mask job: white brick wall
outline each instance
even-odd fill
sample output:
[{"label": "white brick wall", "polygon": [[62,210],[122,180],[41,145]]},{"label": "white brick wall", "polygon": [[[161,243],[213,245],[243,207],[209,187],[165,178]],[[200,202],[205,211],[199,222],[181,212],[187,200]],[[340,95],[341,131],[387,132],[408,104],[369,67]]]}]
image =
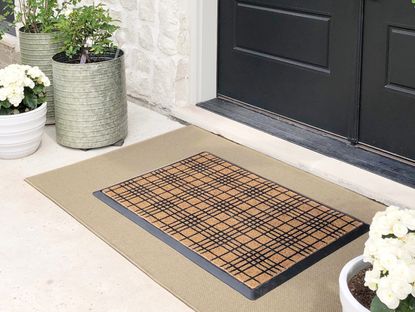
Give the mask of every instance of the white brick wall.
[{"label": "white brick wall", "polygon": [[104,0],[110,9],[113,17],[121,21],[121,28],[116,35],[116,40],[120,46],[126,53],[127,89],[130,96],[143,100],[151,104],[167,110],[188,100],[189,52],[190,47],[189,40],[189,30],[186,6],[188,2],[187,0]]}]

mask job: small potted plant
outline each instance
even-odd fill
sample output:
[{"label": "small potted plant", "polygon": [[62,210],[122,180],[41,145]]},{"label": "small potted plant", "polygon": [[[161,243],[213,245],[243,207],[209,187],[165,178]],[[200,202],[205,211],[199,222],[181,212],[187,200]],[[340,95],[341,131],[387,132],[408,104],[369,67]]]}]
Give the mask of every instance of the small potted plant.
[{"label": "small potted plant", "polygon": [[[71,5],[76,4],[80,1],[78,0],[63,1],[60,5],[58,0],[3,0],[5,7],[3,14],[3,18],[11,14],[15,13],[15,24],[21,26],[19,29],[19,38],[21,61],[22,64],[39,67],[51,80],[52,76],[52,72],[51,57],[62,50],[62,44],[56,36],[56,24],[61,15],[63,15],[70,10]],[[47,87],[47,94],[48,109],[47,118],[47,124],[54,124],[54,100],[52,87]]]},{"label": "small potted plant", "polygon": [[111,39],[117,28],[108,11],[102,4],[74,8],[70,14],[59,21],[58,28],[61,38],[64,43],[64,51],[52,57],[56,116],[57,141],[62,145],[73,148],[86,149],[97,148],[112,145],[124,140],[127,134],[127,104],[124,59],[124,52],[116,47]]},{"label": "small potted plant", "polygon": [[390,206],[386,211],[377,213],[372,222],[368,240],[365,245],[364,254],[348,263],[343,269],[339,277],[340,289],[340,296],[344,312],[410,312],[415,311],[415,210],[405,210]]},{"label": "small potted plant", "polygon": [[27,156],[35,152],[40,145],[46,120],[47,105],[46,100],[46,87],[50,86],[50,81],[42,71],[37,67],[14,64],[0,70],[0,159],[13,159]]},{"label": "small potted plant", "polygon": [[0,40],[2,40],[5,34],[12,26],[12,24],[8,22],[6,18],[13,13],[8,9],[8,4],[6,9],[5,7],[1,13],[0,11]]}]

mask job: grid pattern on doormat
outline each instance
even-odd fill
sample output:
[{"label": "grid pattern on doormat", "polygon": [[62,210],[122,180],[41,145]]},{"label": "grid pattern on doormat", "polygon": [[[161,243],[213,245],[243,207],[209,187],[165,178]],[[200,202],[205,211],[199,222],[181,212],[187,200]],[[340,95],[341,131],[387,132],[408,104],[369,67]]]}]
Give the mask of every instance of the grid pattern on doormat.
[{"label": "grid pattern on doormat", "polygon": [[[357,219],[331,208],[207,152],[203,152],[175,163],[110,187],[99,192],[110,206],[116,205],[126,211],[118,210],[134,221],[141,220],[151,227],[144,227],[163,240],[163,234],[186,248],[184,255],[194,260],[199,258],[205,261],[194,261],[203,267],[205,263],[220,270],[208,270],[251,299],[256,299],[319,260],[367,231],[367,225]],[[226,274],[226,278],[222,278],[221,273]],[[188,251],[196,257],[189,256]]]}]

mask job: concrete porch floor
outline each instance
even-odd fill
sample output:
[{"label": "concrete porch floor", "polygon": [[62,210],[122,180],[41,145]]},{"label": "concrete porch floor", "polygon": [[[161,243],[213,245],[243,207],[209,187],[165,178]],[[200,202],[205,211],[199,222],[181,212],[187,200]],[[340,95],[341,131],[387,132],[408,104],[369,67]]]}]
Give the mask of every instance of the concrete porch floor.
[{"label": "concrete porch floor", "polygon": [[[9,161],[0,160],[1,171],[0,182],[0,311],[11,312],[112,311],[116,312],[143,311],[171,312],[192,310],[159,285],[52,202],[23,181],[25,178],[93,157],[120,148],[114,147],[88,151],[71,150],[60,146],[55,142],[55,130],[53,126],[48,126],[40,149],[33,155],[25,159]],[[377,189],[377,194],[389,189],[388,197],[382,198],[386,203],[388,198],[399,198],[404,204],[413,205],[414,190],[383,178],[304,149],[279,139],[197,108],[193,108],[194,112],[174,113],[177,117],[260,151],[273,157],[346,187],[354,180],[355,187],[350,187],[354,191],[365,190],[360,185],[368,185]],[[129,135],[124,146],[145,140],[179,128],[183,125],[164,116],[135,104],[129,104]],[[372,189],[360,193],[372,197]],[[335,177],[329,174],[335,172]]]},{"label": "concrete porch floor", "polygon": [[[108,152],[118,148],[113,147],[89,151],[72,150],[59,146],[55,141],[55,130],[53,126],[48,126],[40,149],[33,155],[25,159],[9,161],[0,160],[1,171],[0,182],[0,311],[9,312],[21,312],[112,311],[116,312],[131,311],[193,311],[160,286],[48,199],[24,182],[24,178],[67,165]],[[134,104],[129,104],[130,133],[124,145],[135,143],[183,127],[180,123],[171,120],[164,116]]]}]

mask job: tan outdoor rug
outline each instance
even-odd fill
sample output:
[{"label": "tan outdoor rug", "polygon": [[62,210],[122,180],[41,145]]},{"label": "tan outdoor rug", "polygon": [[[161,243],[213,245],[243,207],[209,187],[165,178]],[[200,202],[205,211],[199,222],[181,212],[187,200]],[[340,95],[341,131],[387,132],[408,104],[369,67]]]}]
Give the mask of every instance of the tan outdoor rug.
[{"label": "tan outdoor rug", "polygon": [[[159,137],[80,163],[27,179],[27,181],[55,202],[160,284],[197,311],[236,311],[241,312],[266,311],[340,311],[337,279],[342,266],[351,258],[362,253],[365,236],[360,237],[329,255],[334,250],[327,247],[354,233],[362,225],[358,219],[368,223],[377,210],[385,209],[382,205],[259,153],[194,127],[187,127]],[[264,296],[255,301],[250,301],[218,278],[184,256],[173,248],[94,196],[94,192],[104,190],[101,196],[112,197],[123,209],[159,229],[163,228],[161,215],[154,204],[155,196],[146,200],[154,205],[144,213],[134,207],[139,207],[143,195],[126,188],[133,196],[126,198],[124,193],[114,186],[123,181],[137,182],[144,177],[151,180],[164,172],[187,161],[202,161],[189,176],[216,178],[215,182],[223,194],[237,190],[243,191],[240,195],[223,198],[223,203],[230,202],[226,210],[236,209],[229,226],[231,229],[238,222],[239,229],[247,235],[241,242],[231,234],[222,238],[230,244],[231,240],[241,248],[236,255],[243,261],[250,260],[251,254],[246,253],[245,260],[240,253],[246,244],[256,242],[249,248],[273,247],[273,252],[279,247],[266,241],[268,237],[264,228],[266,207],[259,208],[255,199],[262,198],[265,205],[278,202],[281,215],[270,215],[276,224],[270,230],[271,234],[287,239],[285,244],[280,240],[283,259],[274,259],[270,270],[262,269],[261,274],[252,265],[251,270],[238,267],[239,275],[231,269],[238,266],[231,256],[224,261],[221,257],[226,254],[222,249],[209,249],[208,245],[219,241],[219,237],[213,239],[187,231],[187,235],[178,236],[180,225],[171,228],[169,236],[199,256],[206,250],[212,254],[202,259],[218,260],[213,265],[232,277],[251,290],[296,266],[313,253],[322,252],[322,259],[299,274],[287,274],[292,278]],[[224,208],[212,201],[219,193],[200,202],[200,196],[206,195],[205,188],[212,180],[198,185],[186,195],[195,200],[194,205],[211,203],[210,209],[203,205],[198,207],[202,214],[207,210],[216,215],[207,219],[221,221],[211,226],[212,233],[226,233],[226,228],[218,232],[214,225],[227,223],[224,215],[218,218]],[[183,185],[173,176],[168,176],[165,181],[169,186],[169,192],[177,192]],[[219,168],[228,166],[224,173],[218,175],[217,170],[204,175],[210,163],[215,163]],[[188,215],[187,224],[194,222],[189,206],[179,212]],[[315,224],[320,232],[314,238],[306,228]],[[308,235],[288,238],[295,228]],[[233,169],[238,173],[237,179],[227,179]],[[286,218],[304,215],[309,219],[291,220]],[[302,251],[295,253],[304,242],[301,238],[308,237]],[[178,198],[164,198],[166,204]],[[275,193],[271,197],[264,189]],[[156,185],[153,180],[147,187]],[[247,206],[241,204],[245,197]],[[171,204],[162,206],[173,209]],[[249,264],[261,262],[257,259]],[[279,225],[281,233],[276,234]],[[264,272],[271,276],[261,276]]]},{"label": "tan outdoor rug", "polygon": [[220,279],[249,299],[257,299],[355,238],[367,232],[368,226],[353,218],[246,170],[206,151],[151,172],[115,185],[95,193],[96,196],[125,216],[168,244],[188,258]]}]

